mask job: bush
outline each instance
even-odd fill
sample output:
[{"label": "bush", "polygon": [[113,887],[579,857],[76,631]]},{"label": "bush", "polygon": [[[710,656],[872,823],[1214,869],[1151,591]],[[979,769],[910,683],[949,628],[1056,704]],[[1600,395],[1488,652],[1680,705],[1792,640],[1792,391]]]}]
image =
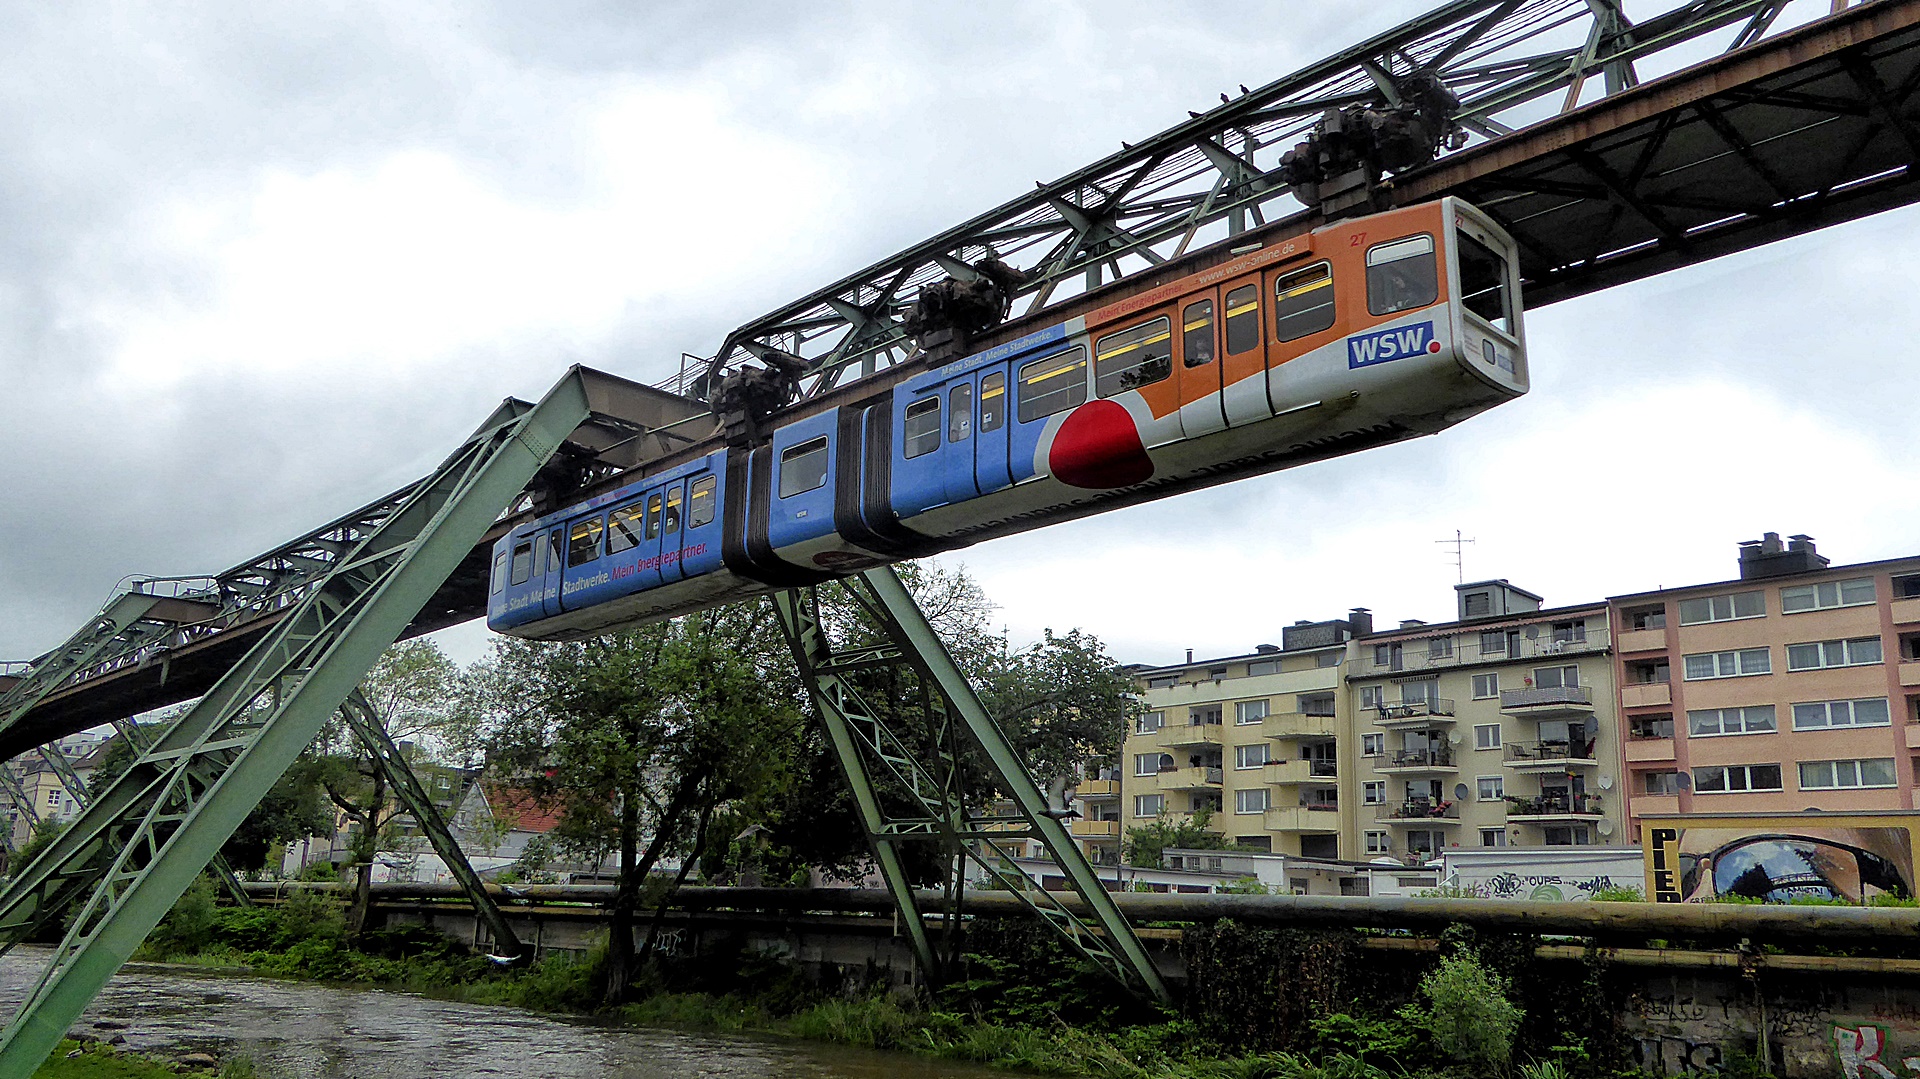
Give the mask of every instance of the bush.
[{"label": "bush", "polygon": [[1486,968],[1472,952],[1462,945],[1420,981],[1419,990],[1426,1007],[1410,1006],[1408,1016],[1431,1035],[1436,1045],[1454,1061],[1489,1070],[1504,1070],[1510,1061],[1514,1039],[1524,1012],[1508,999],[1509,983]]},{"label": "bush", "polygon": [[1641,887],[1630,885],[1609,885],[1594,890],[1589,897],[1596,902],[1643,902],[1647,900]]}]

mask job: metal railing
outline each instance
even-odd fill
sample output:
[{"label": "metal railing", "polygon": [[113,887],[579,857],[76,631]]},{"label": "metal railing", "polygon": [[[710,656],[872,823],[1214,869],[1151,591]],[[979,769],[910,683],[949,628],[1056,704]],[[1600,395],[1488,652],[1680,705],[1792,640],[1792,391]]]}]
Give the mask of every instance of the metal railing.
[{"label": "metal railing", "polygon": [[1400,802],[1381,805],[1376,812],[1376,820],[1389,821],[1427,820],[1442,821],[1458,820],[1459,806],[1451,801],[1434,801],[1427,799],[1413,799]]},{"label": "metal railing", "polygon": [[1452,717],[1456,715],[1454,701],[1450,699],[1430,698],[1425,700],[1407,701],[1373,706],[1375,723],[1394,723],[1428,717]]},{"label": "metal railing", "polygon": [[1516,743],[1505,743],[1504,748],[1504,762],[1509,763],[1568,761],[1595,762],[1595,742],[1589,739],[1580,741],[1556,740]]},{"label": "metal railing", "polygon": [[1591,688],[1586,686],[1561,686],[1557,687],[1530,687],[1501,691],[1500,697],[1502,709],[1522,708],[1550,704],[1567,704],[1592,705],[1593,696]]},{"label": "metal railing", "polygon": [[1451,747],[1435,747],[1424,749],[1406,749],[1395,751],[1386,762],[1378,766],[1383,769],[1418,767],[1451,767],[1455,764]]},{"label": "metal railing", "polygon": [[1515,796],[1506,796],[1508,818],[1522,816],[1601,816],[1601,802],[1599,796],[1581,794],[1568,796],[1545,795],[1531,798]]}]

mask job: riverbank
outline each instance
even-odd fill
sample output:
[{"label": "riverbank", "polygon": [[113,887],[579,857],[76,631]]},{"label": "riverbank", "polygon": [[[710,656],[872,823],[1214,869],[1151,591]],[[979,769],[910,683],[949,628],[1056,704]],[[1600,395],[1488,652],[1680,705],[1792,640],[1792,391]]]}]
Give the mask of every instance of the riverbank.
[{"label": "riverbank", "polygon": [[33,1079],[179,1079],[183,1076],[201,1076],[213,1079],[255,1079],[256,1073],[249,1060],[243,1057],[210,1067],[184,1065],[176,1060],[123,1050],[100,1043],[85,1044],[68,1038],[60,1042],[49,1058],[33,1075]]}]

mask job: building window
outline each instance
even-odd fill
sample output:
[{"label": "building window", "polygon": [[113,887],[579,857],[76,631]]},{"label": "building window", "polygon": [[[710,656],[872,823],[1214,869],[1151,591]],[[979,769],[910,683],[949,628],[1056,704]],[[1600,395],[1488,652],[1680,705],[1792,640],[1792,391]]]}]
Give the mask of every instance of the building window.
[{"label": "building window", "polygon": [[1333,717],[1336,713],[1336,703],[1334,695],[1330,693],[1316,693],[1314,694],[1301,694],[1296,697],[1296,710],[1305,715],[1319,717]]},{"label": "building window", "polygon": [[1425,703],[1430,705],[1438,701],[1438,679],[1401,683],[1401,702],[1409,704]]},{"label": "building window", "polygon": [[1254,788],[1235,791],[1235,814],[1253,814],[1264,813],[1270,806],[1270,792],[1266,787]]},{"label": "building window", "polygon": [[1782,790],[1782,772],[1780,764],[1752,764],[1748,765],[1704,766],[1693,769],[1695,793],[1721,793],[1767,791],[1776,792]]},{"label": "building window", "polygon": [[1891,577],[1892,594],[1894,599],[1920,598],[1920,573]]},{"label": "building window", "polygon": [[1499,696],[1499,682],[1497,673],[1475,674],[1472,680],[1472,694],[1474,699],[1490,699]]},{"label": "building window", "polygon": [[1243,725],[1258,724],[1269,715],[1269,700],[1261,700],[1236,702],[1235,706],[1236,724]]},{"label": "building window", "polygon": [[1151,776],[1156,775],[1164,769],[1171,769],[1173,765],[1173,759],[1171,754],[1158,753],[1136,754],[1136,776]]},{"label": "building window", "polygon": [[1151,677],[1147,680],[1148,689],[1160,689],[1171,688],[1178,684],[1178,675],[1163,675]]},{"label": "building window", "polygon": [[1207,678],[1213,680],[1217,681],[1225,679],[1228,674],[1229,668],[1225,666],[1219,666],[1208,669]]},{"label": "building window", "polygon": [[1680,792],[1678,771],[1668,770],[1666,771],[1650,771],[1641,773],[1643,794],[1662,796],[1676,795]]},{"label": "building window", "polygon": [[1417,853],[1433,853],[1444,841],[1444,833],[1430,830],[1410,830],[1407,834],[1407,851]]},{"label": "building window", "polygon": [[1439,637],[1428,640],[1428,656],[1430,660],[1434,659],[1451,657],[1453,653],[1453,642],[1451,637]]},{"label": "building window", "polygon": [[1383,804],[1386,799],[1386,781],[1365,781],[1363,785],[1363,804]]},{"label": "building window", "polygon": [[1536,668],[1532,673],[1533,685],[1537,688],[1577,688],[1579,684],[1579,670],[1577,666],[1568,665],[1544,668]]},{"label": "building window", "polygon": [[1383,854],[1391,851],[1390,834],[1384,831],[1366,831],[1364,835],[1365,849],[1368,854]]},{"label": "building window", "polygon": [[1254,677],[1266,676],[1280,673],[1280,660],[1257,660],[1247,663],[1247,677]]},{"label": "building window", "polygon": [[1241,770],[1258,768],[1270,763],[1271,758],[1269,743],[1258,743],[1250,745],[1235,746],[1235,768]]},{"label": "building window", "polygon": [[1763,705],[1703,710],[1688,710],[1687,715],[1690,736],[1701,737],[1763,733],[1772,733],[1777,729],[1775,705]]},{"label": "building window", "polygon": [[1850,639],[1792,644],[1788,646],[1788,669],[1792,671],[1860,665],[1879,664],[1883,658],[1881,640],[1877,636]]},{"label": "building window", "polygon": [[1480,843],[1482,847],[1504,847],[1508,844],[1505,828],[1480,828]]},{"label": "building window", "polygon": [[1683,678],[1688,681],[1767,674],[1771,672],[1769,648],[1759,648],[1713,653],[1690,654],[1683,657]]},{"label": "building window", "polygon": [[1543,829],[1543,843],[1548,846],[1571,846],[1590,845],[1591,841],[1589,830],[1584,825],[1574,827],[1548,827]]},{"label": "building window", "polygon": [[1806,611],[1871,604],[1876,602],[1875,584],[1871,578],[1858,579],[1781,588],[1781,604],[1783,613],[1797,613]]},{"label": "building window", "polygon": [[1503,632],[1483,632],[1480,636],[1480,652],[1483,656],[1500,655],[1506,655],[1506,637]]},{"label": "building window", "polygon": [[1670,667],[1668,661],[1664,659],[1630,662],[1626,666],[1627,679],[1630,684],[1646,684],[1665,683],[1670,680]]},{"label": "building window", "polygon": [[1483,776],[1477,778],[1476,782],[1478,798],[1483,801],[1497,801],[1504,798],[1504,776]]},{"label": "building window", "polygon": [[1161,730],[1165,724],[1165,712],[1156,710],[1143,713],[1136,718],[1135,731],[1139,734],[1150,734]]},{"label": "building window", "polygon": [[1889,788],[1896,786],[1896,773],[1892,757],[1871,759],[1800,762],[1799,767],[1799,786],[1801,790]]},{"label": "building window", "polygon": [[1319,653],[1315,656],[1316,668],[1338,667],[1342,661],[1343,653],[1339,651],[1328,651]]},{"label": "building window", "polygon": [[1190,725],[1217,725],[1222,723],[1223,709],[1221,705],[1196,706],[1189,709]]},{"label": "building window", "polygon": [[1379,685],[1361,686],[1360,693],[1360,707],[1364,709],[1380,709],[1383,705],[1384,687]]},{"label": "building window", "polygon": [[1633,739],[1666,739],[1672,737],[1674,726],[1671,714],[1650,714],[1629,717],[1629,737]]},{"label": "building window", "polygon": [[1498,723],[1474,725],[1475,749],[1480,750],[1492,750],[1499,749],[1501,745],[1501,725]]},{"label": "building window", "polygon": [[1890,725],[1890,710],[1887,698],[1868,698],[1864,699],[1797,703],[1792,706],[1793,728],[1797,730],[1813,730],[1840,727],[1878,727]]},{"label": "building window", "polygon": [[1586,641],[1586,620],[1553,623],[1551,629],[1553,642],[1562,644]]},{"label": "building window", "polygon": [[1136,818],[1150,818],[1159,816],[1164,810],[1164,796],[1160,794],[1150,794],[1148,795],[1136,795],[1134,801],[1134,814]]},{"label": "building window", "polygon": [[1623,610],[1623,620],[1627,629],[1634,631],[1658,629],[1664,629],[1666,625],[1666,607],[1662,605]]},{"label": "building window", "polygon": [[1766,612],[1764,593],[1759,590],[1719,596],[1679,600],[1679,618],[1681,626],[1765,616]]},{"label": "building window", "polygon": [[1362,735],[1362,755],[1368,757],[1376,757],[1384,754],[1384,733],[1369,733]]}]

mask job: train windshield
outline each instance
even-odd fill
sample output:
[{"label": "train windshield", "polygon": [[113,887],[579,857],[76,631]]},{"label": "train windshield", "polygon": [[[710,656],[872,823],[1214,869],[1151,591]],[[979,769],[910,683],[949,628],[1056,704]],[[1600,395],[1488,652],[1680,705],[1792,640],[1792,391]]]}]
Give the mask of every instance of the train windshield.
[{"label": "train windshield", "polygon": [[1433,237],[1426,235],[1418,235],[1375,246],[1366,253],[1366,275],[1369,312],[1374,315],[1385,315],[1432,305],[1438,298],[1437,264]]},{"label": "train windshield", "polygon": [[1509,335],[1513,334],[1512,305],[1507,264],[1502,256],[1464,231],[1457,232],[1458,256],[1462,305],[1492,326]]}]

